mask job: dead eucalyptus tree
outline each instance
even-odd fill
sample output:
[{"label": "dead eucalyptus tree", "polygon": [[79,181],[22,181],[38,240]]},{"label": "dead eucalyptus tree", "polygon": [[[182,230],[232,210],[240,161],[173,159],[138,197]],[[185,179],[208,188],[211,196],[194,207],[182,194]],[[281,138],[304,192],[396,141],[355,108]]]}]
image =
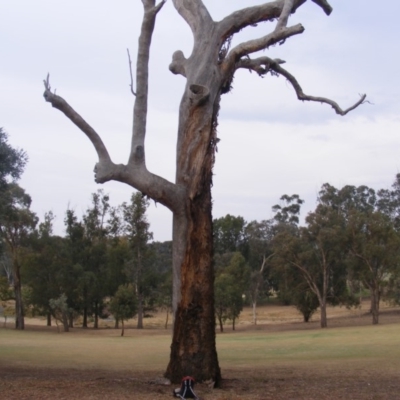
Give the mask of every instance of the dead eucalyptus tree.
[{"label": "dead eucalyptus tree", "polygon": [[[304,27],[300,24],[288,25],[290,15],[305,4],[308,0],[276,0],[238,10],[219,21],[214,21],[202,0],[172,0],[173,6],[189,26],[193,34],[193,50],[187,57],[179,50],[172,55],[170,72],[184,76],[186,83],[179,110],[179,125],[177,133],[176,174],[175,182],[168,181],[150,172],[146,167],[145,154],[145,142],[148,99],[148,67],[151,41],[157,15],[164,5],[166,0],[156,4],[156,0],[142,0],[144,13],[138,47],[136,73],[135,103],[130,157],[126,165],[114,163],[98,133],[61,97],[51,90],[48,77],[45,81],[44,99],[63,113],[88,136],[94,146],[99,158],[95,168],[95,179],[98,184],[113,180],[128,184],[171,210],[173,214],[173,274],[175,319],[170,359],[166,374],[172,381],[178,381],[187,373],[202,381],[211,379],[218,383],[221,377],[215,342],[215,327],[213,293],[212,202],[211,192],[213,168],[217,141],[217,126],[221,95],[230,91],[235,72],[240,69],[254,71],[261,76],[269,74],[284,76],[293,87],[298,99],[329,104],[339,115],[344,115],[364,102],[365,94],[352,106],[344,111],[331,99],[306,95],[295,77],[282,67],[283,61],[255,54],[276,44],[282,44],[291,37],[303,33]],[[231,39],[239,31],[262,22],[269,22],[272,30],[264,36],[230,47]],[[311,0],[328,15],[333,10],[326,0]]]}]

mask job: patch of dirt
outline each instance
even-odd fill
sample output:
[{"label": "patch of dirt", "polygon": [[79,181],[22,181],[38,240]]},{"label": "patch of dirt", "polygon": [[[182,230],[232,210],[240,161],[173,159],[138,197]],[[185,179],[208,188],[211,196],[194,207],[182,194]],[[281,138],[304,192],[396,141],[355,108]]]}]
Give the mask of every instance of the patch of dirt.
[{"label": "patch of dirt", "polygon": [[[364,370],[346,371],[342,373],[336,369],[320,371],[309,369],[305,370],[290,368],[269,368],[265,370],[224,370],[224,378],[221,389],[211,389],[203,384],[196,385],[195,391],[202,400],[232,400],[236,399],[251,400],[299,400],[303,399],[312,400],[344,399],[361,400],[387,400],[396,398],[400,390],[400,381],[398,377],[369,370],[367,366]],[[52,399],[65,400],[111,399],[116,400],[130,399],[141,400],[154,400],[172,398],[173,386],[155,383],[156,373],[139,373],[61,369],[29,369],[1,366],[0,371],[0,396],[2,400]]]}]

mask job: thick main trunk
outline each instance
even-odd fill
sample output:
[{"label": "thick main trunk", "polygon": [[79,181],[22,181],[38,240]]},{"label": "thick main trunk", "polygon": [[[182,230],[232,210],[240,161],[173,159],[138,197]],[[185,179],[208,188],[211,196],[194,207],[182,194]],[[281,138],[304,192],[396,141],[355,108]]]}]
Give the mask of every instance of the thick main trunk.
[{"label": "thick main trunk", "polygon": [[[174,382],[180,382],[185,375],[193,376],[197,381],[214,380],[218,386],[221,376],[216,350],[215,329],[214,297],[213,243],[211,185],[212,187],[212,170],[214,163],[215,129],[219,98],[215,92],[210,103],[203,105],[201,88],[194,90],[199,91],[201,99],[192,98],[184,99],[181,108],[181,118],[186,116],[183,121],[183,131],[178,140],[178,157],[177,182],[187,188],[187,199],[180,213],[174,213],[174,266],[178,260],[178,273],[175,268],[174,273],[179,276],[180,288],[178,301],[175,314],[173,337],[170,361],[165,375]],[[189,91],[193,91],[193,86]]]},{"label": "thick main trunk", "polygon": [[214,302],[213,238],[212,223],[212,204],[211,191],[215,149],[217,141],[216,130],[221,88],[224,81],[218,64],[218,53],[221,46],[220,37],[196,37],[192,55],[184,64],[187,81],[185,91],[180,107],[177,154],[176,184],[185,191],[185,200],[174,210],[173,241],[173,277],[174,293],[173,297],[174,325],[170,361],[165,375],[173,382],[178,384],[184,376],[191,375],[198,381],[213,380],[217,386],[221,377],[216,348]]},{"label": "thick main trunk", "polygon": [[216,350],[214,304],[214,278],[212,258],[212,233],[211,200],[210,192],[202,194],[193,200],[190,206],[190,217],[187,235],[188,241],[184,261],[181,267],[181,298],[176,310],[170,361],[165,375],[173,382],[180,382],[182,378],[187,375],[193,376],[198,381],[213,379],[217,384],[220,379],[220,370]]}]

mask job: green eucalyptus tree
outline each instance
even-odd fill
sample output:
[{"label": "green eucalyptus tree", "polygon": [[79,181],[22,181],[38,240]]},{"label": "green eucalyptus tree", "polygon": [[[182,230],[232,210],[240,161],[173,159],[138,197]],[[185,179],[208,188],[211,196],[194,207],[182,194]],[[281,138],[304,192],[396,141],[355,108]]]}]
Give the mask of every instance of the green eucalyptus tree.
[{"label": "green eucalyptus tree", "polygon": [[42,315],[47,316],[47,325],[51,326],[51,317],[53,310],[50,306],[49,299],[55,299],[60,297],[63,292],[59,280],[59,272],[63,270],[69,262],[65,244],[65,239],[61,237],[53,235],[53,221],[55,217],[51,211],[45,214],[43,222],[40,223],[38,228],[30,240],[31,252],[23,259],[22,271],[25,283],[28,285],[31,291],[30,298],[35,311]]},{"label": "green eucalyptus tree", "polygon": [[84,235],[85,257],[82,263],[84,270],[83,274],[79,282],[82,290],[84,307],[94,316],[94,328],[98,329],[99,318],[102,313],[104,307],[103,300],[107,294],[107,288],[108,284],[107,277],[107,261],[108,239],[108,213],[110,208],[109,199],[109,195],[105,194],[103,190],[99,190],[95,193],[92,193],[92,203],[83,216],[82,220],[84,231]]},{"label": "green eucalyptus tree", "polygon": [[124,285],[120,285],[118,289],[112,298],[109,305],[110,311],[113,315],[115,319],[120,321],[122,325],[121,336],[124,336],[125,327],[123,322],[132,318],[136,315],[137,309],[137,304],[136,300],[135,289],[132,284],[126,284]]},{"label": "green eucalyptus tree", "polygon": [[216,270],[215,289],[216,315],[219,322],[221,333],[223,330],[223,323],[228,319],[232,321],[232,328],[235,329],[235,322],[242,311],[244,296],[249,285],[250,269],[246,262],[246,260],[240,252],[236,252],[232,253],[225,253],[227,262],[226,264],[219,265]]},{"label": "green eucalyptus tree", "polygon": [[145,289],[144,280],[145,265],[148,257],[149,248],[147,243],[154,237],[150,230],[150,225],[147,220],[146,212],[149,205],[149,200],[139,192],[132,194],[130,203],[122,203],[123,225],[123,229],[124,233],[128,239],[132,251],[131,258],[127,264],[127,269],[135,289],[137,300],[137,311],[138,317],[137,328],[142,330],[143,326]]},{"label": "green eucalyptus tree", "polygon": [[0,237],[5,243],[12,260],[12,277],[15,300],[15,325],[16,329],[24,329],[24,308],[22,294],[21,269],[21,259],[23,247],[27,244],[29,235],[33,232],[38,220],[35,214],[30,210],[31,200],[30,196],[19,186],[15,183],[10,183],[2,194],[0,220]]},{"label": "green eucalyptus tree", "polygon": [[399,213],[400,209],[399,194],[399,183],[400,175],[397,175],[392,190],[381,189],[376,194],[375,190],[364,185],[358,187],[348,185],[338,190],[329,184],[325,184],[321,199],[334,210],[341,214],[344,220],[348,241],[347,245],[349,253],[348,262],[349,279],[359,282],[370,291],[372,320],[374,325],[379,322],[379,305],[382,298],[387,297],[390,283],[395,282],[399,276],[399,254],[398,250],[400,246],[399,237]]},{"label": "green eucalyptus tree", "polygon": [[400,234],[395,230],[392,222],[388,216],[379,211],[375,211],[368,213],[364,213],[354,210],[349,217],[348,229],[351,240],[350,252],[354,259],[352,263],[355,277],[360,280],[365,287],[369,289],[371,297],[371,311],[373,324],[378,324],[379,320],[379,307],[381,298],[386,295],[387,287],[395,277],[399,277],[400,269]]},{"label": "green eucalyptus tree", "polygon": [[10,145],[8,141],[8,135],[4,129],[0,127],[0,192],[6,189],[7,185],[13,181],[17,181],[21,176],[25,168],[26,164],[28,160],[28,156],[24,150],[15,148]]},{"label": "green eucalyptus tree", "polygon": [[251,271],[249,282],[249,286],[247,290],[252,306],[253,314],[253,324],[257,325],[257,303],[260,297],[268,297],[273,289],[277,289],[271,273],[271,260],[274,255],[272,248],[272,240],[275,232],[273,220],[264,220],[260,222],[256,221],[252,221],[246,225],[245,230],[248,263]]},{"label": "green eucalyptus tree", "polygon": [[7,255],[1,254],[8,251],[11,256],[12,266],[8,271],[9,282],[13,284],[16,305],[15,312],[17,329],[24,329],[24,312],[22,300],[20,269],[20,262],[19,255],[21,246],[21,242],[34,225],[36,220],[34,214],[29,211],[31,200],[29,196],[15,183],[22,175],[28,159],[26,152],[24,150],[15,148],[10,145],[8,141],[8,135],[4,129],[0,127],[0,251],[0,255],[7,258]]},{"label": "green eucalyptus tree", "polygon": [[[346,266],[345,262],[346,252],[346,237],[343,216],[320,199],[317,208],[306,217],[306,226],[300,228],[293,224],[289,228],[279,230],[274,240],[275,262],[281,265],[286,265],[297,270],[309,287],[318,299],[321,314],[320,323],[322,328],[327,327],[327,302],[339,303],[346,292]],[[322,189],[320,197],[325,193]]]}]

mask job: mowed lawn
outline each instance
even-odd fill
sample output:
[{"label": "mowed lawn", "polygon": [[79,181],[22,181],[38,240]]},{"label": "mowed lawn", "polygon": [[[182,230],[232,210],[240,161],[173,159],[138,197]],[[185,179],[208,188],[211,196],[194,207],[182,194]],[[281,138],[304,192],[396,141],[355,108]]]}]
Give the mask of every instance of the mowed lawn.
[{"label": "mowed lawn", "polygon": [[[387,369],[400,369],[400,323],[385,325],[336,328],[279,332],[253,331],[228,332],[217,335],[217,345],[221,368],[237,369],[260,368],[283,365],[309,365],[315,368],[322,368],[328,365],[339,364],[345,366],[349,364],[362,365],[368,364],[372,369],[381,366]],[[27,330],[22,332],[11,329],[0,329],[0,365],[32,367],[90,369],[135,370],[146,371],[163,370],[168,363],[171,334],[158,330],[128,330],[125,337],[119,337],[119,330],[105,329],[98,331],[75,328],[72,333],[63,333]]]},{"label": "mowed lawn", "polygon": [[[228,325],[224,333],[217,333],[217,347],[223,379],[221,388],[215,391],[205,384],[196,384],[196,390],[201,399],[228,400],[380,400],[400,398],[400,313],[398,309],[387,309],[382,316],[382,324],[375,326],[370,325],[370,315],[359,311],[330,310],[339,314],[330,320],[331,328],[320,330],[317,319],[306,325],[287,309],[270,307],[259,311],[263,322],[256,326],[250,325],[249,310],[244,312],[237,331],[233,332]],[[127,329],[124,337],[120,337],[120,330],[105,328],[99,330],[75,328],[69,333],[58,333],[55,327],[48,328],[43,325],[27,325],[25,331],[16,331],[10,327],[0,327],[0,400],[51,399],[67,400],[112,399],[159,400],[171,397],[172,385],[166,385],[162,376],[168,363],[171,331],[162,329],[161,320],[147,330]]]}]

